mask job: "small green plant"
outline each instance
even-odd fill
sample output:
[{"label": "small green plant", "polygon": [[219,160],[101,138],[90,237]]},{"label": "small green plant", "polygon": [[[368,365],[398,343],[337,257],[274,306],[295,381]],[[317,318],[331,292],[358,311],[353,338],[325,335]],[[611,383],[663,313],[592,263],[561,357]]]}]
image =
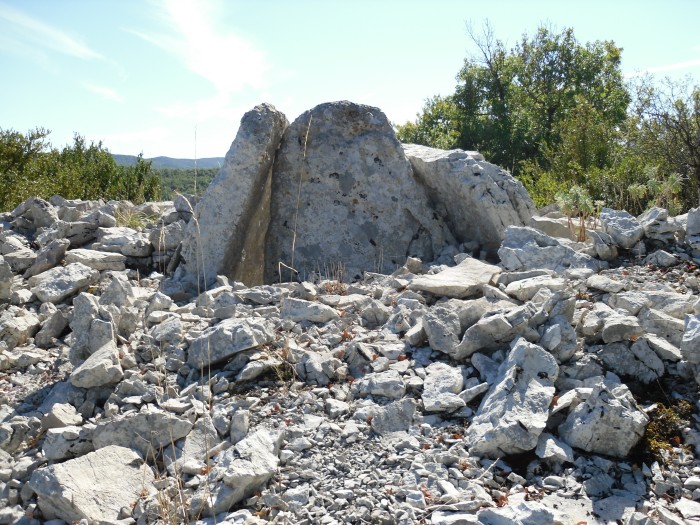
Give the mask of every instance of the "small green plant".
[{"label": "small green plant", "polygon": [[665,456],[672,451],[673,447],[681,445],[681,432],[693,412],[693,405],[689,401],[681,400],[667,406],[659,402],[649,414],[649,420],[643,440],[643,448],[656,460],[660,462],[665,461]]},{"label": "small green plant", "polygon": [[126,206],[120,206],[115,213],[115,217],[117,222],[117,226],[135,229],[143,228],[149,224],[154,222],[158,219],[157,217],[145,214],[136,210],[132,207]]},{"label": "small green plant", "polygon": [[[556,201],[561,211],[568,217],[568,224],[571,231],[576,234],[576,237],[579,242],[585,241],[586,235],[586,222],[590,216],[594,213],[595,209],[593,201],[588,192],[583,186],[575,185],[566,192],[561,192],[556,195]],[[578,216],[579,220],[578,230],[574,227],[573,218]]]}]

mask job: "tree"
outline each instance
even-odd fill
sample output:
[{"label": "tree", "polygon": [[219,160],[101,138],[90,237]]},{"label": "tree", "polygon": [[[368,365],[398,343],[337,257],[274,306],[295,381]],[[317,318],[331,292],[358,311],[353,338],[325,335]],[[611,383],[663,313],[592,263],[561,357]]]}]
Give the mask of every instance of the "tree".
[{"label": "tree", "polygon": [[639,82],[635,87],[636,100],[635,111],[638,116],[639,144],[651,155],[656,155],[663,164],[664,175],[659,182],[665,183],[667,187],[678,189],[678,185],[685,185],[687,191],[682,193],[685,207],[697,206],[700,202],[700,87],[690,84],[689,80],[675,83],[668,79],[660,83],[652,83],[651,79],[647,78]]},{"label": "tree", "polygon": [[522,162],[528,159],[547,169],[546,148],[556,148],[562,143],[562,132],[582,103],[586,105],[590,120],[612,127],[619,125],[624,121],[629,98],[620,69],[621,50],[610,41],[579,44],[570,28],[557,33],[542,25],[532,38],[526,35],[509,51],[503,42],[495,38],[490,26],[486,25],[480,37],[469,27],[468,34],[479,50],[479,55],[468,57],[457,77],[458,83],[455,93],[447,97],[430,99],[416,121],[397,128],[400,140],[412,140],[428,145],[448,144],[452,147],[481,151],[491,161],[506,167],[516,174]]}]

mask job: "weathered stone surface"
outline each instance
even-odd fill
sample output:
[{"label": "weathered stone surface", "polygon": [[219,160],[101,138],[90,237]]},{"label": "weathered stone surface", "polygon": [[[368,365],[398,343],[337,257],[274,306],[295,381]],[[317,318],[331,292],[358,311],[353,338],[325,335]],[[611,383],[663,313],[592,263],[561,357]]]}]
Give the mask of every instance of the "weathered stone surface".
[{"label": "weathered stone surface", "polygon": [[622,376],[633,377],[643,383],[650,383],[663,375],[665,368],[662,361],[642,338],[631,345],[628,343],[616,342],[601,346],[593,346],[589,348],[589,352],[596,354],[607,368]]},{"label": "weathered stone surface", "polygon": [[11,294],[13,273],[11,268],[9,264],[5,262],[4,257],[0,254],[0,301],[5,301],[9,299]]},{"label": "weathered stone surface", "polygon": [[357,382],[355,387],[361,395],[369,395],[380,396],[392,399],[400,399],[405,393],[405,385],[399,373],[395,370],[388,370],[383,372],[375,373],[367,375]]},{"label": "weathered stone surface", "polygon": [[606,266],[606,263],[597,260],[587,255],[575,252],[572,248],[565,246],[555,239],[533,228],[512,226],[505,229],[504,240],[498,252],[503,267],[509,271],[521,271],[537,269],[548,269],[556,271],[561,271],[571,268],[589,268],[594,271],[598,271]]},{"label": "weathered stone surface", "polygon": [[67,403],[55,403],[51,408],[51,409],[42,419],[42,428],[48,430],[48,429],[64,427],[71,425],[78,425],[82,424],[82,417],[77,412],[73,406]]},{"label": "weathered stone surface", "polygon": [[600,215],[600,220],[604,232],[609,234],[613,239],[621,248],[629,250],[644,236],[644,229],[637,219],[627,212],[623,210],[615,210],[608,208],[602,208]]},{"label": "weathered stone surface", "polygon": [[412,399],[406,397],[379,408],[374,414],[371,420],[371,426],[373,430],[379,434],[384,434],[401,431],[405,431],[409,429],[412,423],[416,407],[416,402]]},{"label": "weathered stone surface", "polygon": [[126,256],[137,257],[147,257],[152,253],[153,248],[146,234],[126,227],[120,227],[104,228],[100,227],[97,231],[97,240],[93,245],[93,249],[100,251],[120,253]]},{"label": "weathered stone surface", "polygon": [[[271,220],[266,242],[265,257],[265,282],[271,282],[279,280],[280,263],[294,267],[301,277],[342,264],[347,279],[353,279],[367,271],[391,272],[410,255],[432,261],[445,245],[454,242],[443,221],[430,209],[425,189],[418,183],[388,120],[380,109],[344,101],[322,104],[301,115],[285,132],[273,169]],[[282,276],[285,281],[290,277],[290,272],[283,268]]]},{"label": "weathered stone surface", "polygon": [[143,458],[150,457],[158,453],[160,449],[187,435],[194,425],[188,420],[149,405],[144,411],[135,414],[129,413],[118,416],[112,420],[100,422],[96,427],[93,434],[93,443],[96,450],[113,445],[129,447],[139,452]]},{"label": "weathered stone surface", "polygon": [[99,272],[81,263],[73,263],[63,267],[56,267],[33,277],[29,281],[32,291],[40,301],[47,302],[58,303],[97,282],[99,278]]},{"label": "weathered stone surface", "polygon": [[143,463],[143,459],[131,449],[119,446],[109,446],[102,449],[71,460],[34,471],[29,482],[31,487],[37,495],[39,508],[41,509],[45,519],[59,518],[69,523],[86,519],[90,522],[115,522],[119,519],[121,510],[140,498],[142,491],[149,493],[154,491],[152,484],[155,478],[151,468]]},{"label": "weathered stone surface", "polygon": [[17,218],[21,217],[29,221],[35,230],[41,227],[51,227],[58,219],[56,208],[46,201],[38,197],[31,197],[20,204],[11,212],[11,216]]},{"label": "weathered stone surface", "polygon": [[549,236],[553,237],[564,238],[575,240],[576,236],[573,231],[569,226],[566,218],[555,218],[543,216],[533,216],[528,223],[523,225],[537,229]]},{"label": "weathered stone surface", "polygon": [[307,321],[319,323],[325,323],[331,320],[339,318],[338,312],[332,307],[321,303],[308,301],[301,299],[296,299],[287,297],[283,299],[280,314],[283,318],[289,319],[296,322],[303,321]]},{"label": "weathered stone surface", "polygon": [[[195,211],[194,220],[189,222],[183,244],[182,255],[187,273],[209,284],[213,282],[217,275],[224,275],[252,286],[263,283],[262,271],[264,264],[264,240],[270,219],[269,203],[272,181],[271,172],[275,154],[288,123],[284,115],[269,104],[263,104],[244,114],[237,135],[226,156],[225,165],[210,184]],[[268,282],[274,282],[277,269],[277,259],[269,267]],[[289,188],[296,198],[297,182],[296,178]],[[291,226],[294,217],[285,217]]]},{"label": "weathered stone surface", "polygon": [[457,265],[446,269],[436,274],[419,276],[411,280],[407,288],[411,290],[428,292],[434,295],[458,298],[466,298],[480,294],[483,286],[489,283],[493,277],[502,271],[499,267],[468,257]]},{"label": "weathered stone surface", "polygon": [[0,313],[0,342],[4,342],[10,350],[16,346],[25,344],[28,338],[32,337],[40,329],[40,318],[33,313],[29,311],[18,309],[13,308]]},{"label": "weathered stone surface", "polygon": [[461,369],[443,363],[436,362],[430,365],[426,368],[427,375],[424,381],[423,388],[422,399],[425,410],[429,412],[451,412],[465,406],[465,401],[457,395],[461,392],[464,382]]},{"label": "weathered stone surface", "polygon": [[625,457],[643,435],[649,418],[638,408],[627,386],[601,378],[600,382],[595,384],[591,393],[586,400],[571,410],[565,422],[558,427],[560,437],[570,445],[588,452],[604,454],[617,457]]},{"label": "weathered stone surface", "polygon": [[554,395],[554,383],[557,379],[559,368],[553,356],[545,350],[520,338],[513,343],[510,353],[499,369],[496,381],[482,401],[477,413],[465,434],[470,454],[497,458],[505,455],[520,453],[535,449],[540,435],[544,429],[548,418],[550,403]]},{"label": "weathered stone surface", "polygon": [[[259,429],[218,456],[218,460],[210,475],[212,483],[208,483],[196,493],[192,501],[190,515],[194,517],[199,516],[203,512],[208,515],[212,515],[229,510],[234,504],[249,496],[267,482],[277,471],[279,461],[278,454],[285,433],[278,430]],[[218,483],[213,482],[221,479],[224,484]]]},{"label": "weathered stone surface", "polygon": [[168,471],[172,475],[183,473],[193,475],[199,474],[211,464],[210,458],[216,450],[221,450],[221,441],[210,417],[205,416],[198,419],[185,439],[172,444],[163,451],[164,462]]},{"label": "weathered stone surface", "polygon": [[608,343],[631,340],[635,339],[643,334],[644,330],[640,325],[636,317],[632,316],[622,316],[614,314],[605,318],[602,329],[601,335],[604,342]]},{"label": "weathered stone surface", "polygon": [[257,347],[274,340],[274,332],[270,323],[262,318],[246,318],[244,319],[227,319],[206,330],[190,344],[187,362],[192,366],[198,369],[231,357],[241,351]]},{"label": "weathered stone surface", "polygon": [[24,279],[37,275],[58,265],[63,259],[70,243],[67,239],[56,239],[40,249],[33,264],[24,272]]},{"label": "weathered stone surface", "polygon": [[700,315],[686,315],[685,328],[681,342],[680,349],[682,357],[690,363],[695,365],[700,364]]},{"label": "weathered stone surface", "polygon": [[614,293],[621,292],[624,288],[624,283],[609,278],[602,275],[593,275],[586,280],[586,287],[609,293]]},{"label": "weathered stone surface", "polygon": [[123,375],[123,371],[120,364],[119,353],[115,343],[111,340],[109,341],[87,358],[81,365],[74,369],[69,378],[70,381],[74,386],[82,388],[92,388],[115,383],[122,379]]},{"label": "weathered stone surface", "polygon": [[458,242],[477,241],[491,256],[495,255],[502,240],[505,227],[513,225],[526,226],[536,209],[522,184],[501,168],[487,162],[480,153],[457,150],[448,151],[412,144],[404,144],[403,148],[416,176],[427,188],[432,201],[441,203],[447,211],[446,221]]},{"label": "weathered stone surface", "polygon": [[530,278],[514,281],[507,285],[505,292],[509,295],[516,298],[521,301],[529,301],[541,288],[547,288],[553,291],[560,291],[566,288],[567,283],[564,279],[547,276],[538,276]]},{"label": "weathered stone surface", "polygon": [[106,270],[121,271],[125,269],[126,256],[119,253],[103,252],[79,248],[68,251],[65,257],[66,263],[81,263],[93,269],[101,271]]}]

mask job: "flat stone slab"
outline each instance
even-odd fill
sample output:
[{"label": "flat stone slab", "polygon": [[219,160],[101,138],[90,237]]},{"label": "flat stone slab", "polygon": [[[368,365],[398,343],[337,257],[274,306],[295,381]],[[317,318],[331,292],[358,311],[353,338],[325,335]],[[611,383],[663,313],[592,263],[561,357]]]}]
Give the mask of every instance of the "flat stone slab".
[{"label": "flat stone slab", "polygon": [[415,291],[424,291],[434,295],[455,298],[465,298],[479,295],[484,284],[488,284],[494,276],[501,272],[501,268],[473,258],[468,258],[457,265],[434,275],[424,275],[413,279],[406,288]]},{"label": "flat stone slab", "polygon": [[32,291],[40,301],[45,302],[58,303],[80,291],[82,289],[97,282],[99,278],[99,272],[81,263],[73,263],[63,267],[56,267],[31,278],[29,282]]},{"label": "flat stone slab", "polygon": [[29,485],[36,492],[40,509],[46,519],[59,518],[69,523],[76,523],[85,518],[91,523],[104,522],[115,523],[123,507],[128,507],[140,498],[143,491],[150,494],[154,491],[152,484],[155,478],[152,471],[138,454],[131,449],[119,446],[109,446],[84,456],[37,470],[32,474]]},{"label": "flat stone slab", "polygon": [[65,258],[66,263],[81,263],[93,269],[101,271],[105,270],[120,271],[125,269],[126,256],[120,253],[103,252],[85,249],[74,249],[67,252]]}]

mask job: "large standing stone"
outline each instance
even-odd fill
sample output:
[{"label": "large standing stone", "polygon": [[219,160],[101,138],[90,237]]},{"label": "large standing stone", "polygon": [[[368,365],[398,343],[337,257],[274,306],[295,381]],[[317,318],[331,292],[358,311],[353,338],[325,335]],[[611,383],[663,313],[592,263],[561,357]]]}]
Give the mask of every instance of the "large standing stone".
[{"label": "large standing stone", "polygon": [[288,123],[284,115],[269,104],[263,104],[244,114],[237,134],[226,156],[225,165],[210,184],[204,196],[195,209],[194,219],[188,223],[182,250],[182,254],[188,274],[210,285],[220,273],[250,286],[262,283],[264,237],[268,229],[270,210],[271,172],[275,154]]},{"label": "large standing stone", "polygon": [[119,446],[109,446],[100,450],[89,453],[84,456],[34,471],[29,482],[32,489],[36,492],[38,504],[45,519],[59,518],[69,523],[75,523],[86,518],[90,523],[105,522],[114,523],[118,520],[122,508],[129,507],[140,498],[144,489],[147,494],[153,492],[152,484],[155,478],[153,472],[133,450]]},{"label": "large standing stone", "polygon": [[[388,273],[404,263],[409,254],[425,260],[433,260],[445,245],[453,240],[442,220],[429,206],[426,191],[417,181],[389,122],[380,109],[343,101],[322,104],[301,115],[285,132],[273,169],[273,182],[270,225],[265,250],[265,281],[272,282],[279,278],[280,263],[294,267],[302,278],[313,272],[331,273],[331,269],[341,264],[348,279],[353,279],[367,270]],[[283,280],[298,275],[283,271]]]},{"label": "large standing stone", "polygon": [[559,368],[553,356],[542,348],[520,338],[515,341],[507,358],[499,368],[498,378],[482,401],[476,416],[465,434],[470,454],[497,458],[505,455],[520,453],[535,449],[540,435],[544,429],[549,415],[550,403],[554,395],[554,384],[558,376]]},{"label": "large standing stone", "polygon": [[444,205],[447,212],[447,222],[459,242],[477,241],[492,255],[496,254],[506,226],[526,226],[536,209],[523,185],[503,169],[485,161],[480,153],[455,150],[446,151],[413,144],[403,146],[415,174],[427,188],[432,199]]}]

